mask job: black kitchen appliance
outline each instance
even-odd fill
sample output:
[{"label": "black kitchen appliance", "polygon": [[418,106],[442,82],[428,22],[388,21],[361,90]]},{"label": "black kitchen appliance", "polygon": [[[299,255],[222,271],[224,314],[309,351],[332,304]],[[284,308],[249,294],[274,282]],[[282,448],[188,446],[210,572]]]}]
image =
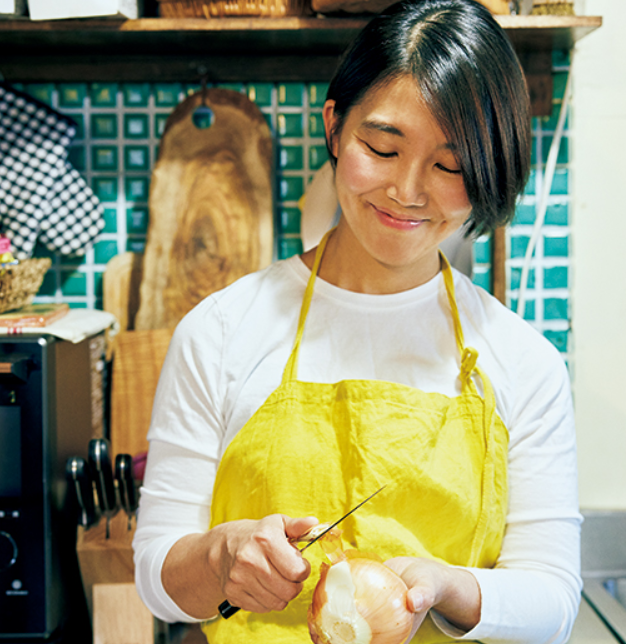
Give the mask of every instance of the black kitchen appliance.
[{"label": "black kitchen appliance", "polygon": [[76,556],[76,509],[70,506],[64,464],[70,455],[86,456],[89,440],[104,434],[103,380],[104,376],[104,334],[97,334],[77,343],[67,342],[46,334],[36,335],[0,335],[0,642],[56,642],[83,644],[91,641],[90,624]]}]

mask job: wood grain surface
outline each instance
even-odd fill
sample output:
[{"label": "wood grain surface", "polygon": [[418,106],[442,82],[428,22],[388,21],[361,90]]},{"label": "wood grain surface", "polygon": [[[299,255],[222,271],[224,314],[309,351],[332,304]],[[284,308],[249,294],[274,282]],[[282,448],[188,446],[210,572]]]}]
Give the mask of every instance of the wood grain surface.
[{"label": "wood grain surface", "polygon": [[[312,0],[312,7],[315,12],[328,12],[345,11],[351,13],[377,13],[382,11],[392,4],[395,0]],[[507,0],[478,0],[484,5],[494,14],[510,15],[510,9]]]},{"label": "wood grain surface", "polygon": [[119,512],[110,522],[110,537],[106,539],[106,520],[102,517],[98,524],[86,530],[81,526],[78,527],[76,548],[84,590],[91,618],[93,619],[93,588],[95,584],[122,583],[134,583],[134,569],[132,543],[135,530],[134,520],[129,531],[127,517],[123,512]]},{"label": "wood grain surface", "polygon": [[158,158],[153,172],[149,198],[150,221],[144,257],[139,309],[134,324],[136,330],[171,328],[200,300],[246,274],[268,265],[272,261],[273,244],[272,142],[269,128],[262,113],[245,95],[231,90],[213,88],[205,90],[204,101],[214,114],[214,124],[202,130],[193,123],[193,113],[203,104],[203,92],[198,92],[181,103],[167,120]]},{"label": "wood grain surface", "polygon": [[147,330],[122,332],[116,336],[112,375],[110,439],[113,457],[120,453],[127,453],[134,456],[148,450],[147,434],[150,424],[153,402],[159,376],[172,334],[170,329]]},{"label": "wood grain surface", "polygon": [[114,257],[107,263],[103,278],[103,309],[115,315],[122,331],[134,329],[134,322],[139,306],[139,292],[142,274],[143,253],[124,252]]},{"label": "wood grain surface", "polygon": [[139,597],[134,583],[95,584],[93,588],[94,606],[93,631],[93,644],[152,644],[156,641],[154,635],[154,618]]}]

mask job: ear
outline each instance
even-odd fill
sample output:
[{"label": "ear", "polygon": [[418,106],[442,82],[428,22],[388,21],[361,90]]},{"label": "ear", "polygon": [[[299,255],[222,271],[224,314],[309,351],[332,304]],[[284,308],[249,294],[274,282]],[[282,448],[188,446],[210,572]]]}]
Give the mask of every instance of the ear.
[{"label": "ear", "polygon": [[335,107],[335,100],[327,100],[324,105],[322,113],[325,129],[326,140],[333,155],[336,158],[338,154],[338,144],[337,137],[335,135],[336,130],[337,118],[334,111]]}]

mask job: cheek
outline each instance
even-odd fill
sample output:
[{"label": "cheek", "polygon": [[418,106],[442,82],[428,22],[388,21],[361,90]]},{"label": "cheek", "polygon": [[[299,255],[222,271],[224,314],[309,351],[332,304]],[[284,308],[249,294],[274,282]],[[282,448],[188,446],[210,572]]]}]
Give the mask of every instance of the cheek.
[{"label": "cheek", "polygon": [[371,191],[375,180],[380,181],[381,177],[380,169],[374,160],[353,149],[347,148],[342,151],[337,163],[336,177],[338,190],[346,189],[353,193],[359,194]]},{"label": "cheek", "polygon": [[469,215],[471,211],[471,206],[462,180],[455,180],[453,183],[447,182],[447,185],[441,185],[439,190],[440,198],[440,203],[443,207],[450,215],[466,219]]}]

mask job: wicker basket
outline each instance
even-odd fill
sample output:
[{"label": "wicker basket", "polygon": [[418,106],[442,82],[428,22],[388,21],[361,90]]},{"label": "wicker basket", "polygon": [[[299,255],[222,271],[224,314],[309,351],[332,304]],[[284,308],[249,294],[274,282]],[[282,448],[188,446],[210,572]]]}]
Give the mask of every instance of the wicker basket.
[{"label": "wicker basket", "polygon": [[160,16],[166,18],[205,18],[242,17],[277,17],[307,15],[311,13],[311,8],[310,0],[158,0]]},{"label": "wicker basket", "polygon": [[574,10],[574,3],[570,0],[534,0],[531,15],[575,15]]},{"label": "wicker basket", "polygon": [[46,258],[26,259],[15,265],[0,269],[0,314],[9,311],[21,308],[31,303],[38,291],[45,275],[51,264],[51,260]]}]

